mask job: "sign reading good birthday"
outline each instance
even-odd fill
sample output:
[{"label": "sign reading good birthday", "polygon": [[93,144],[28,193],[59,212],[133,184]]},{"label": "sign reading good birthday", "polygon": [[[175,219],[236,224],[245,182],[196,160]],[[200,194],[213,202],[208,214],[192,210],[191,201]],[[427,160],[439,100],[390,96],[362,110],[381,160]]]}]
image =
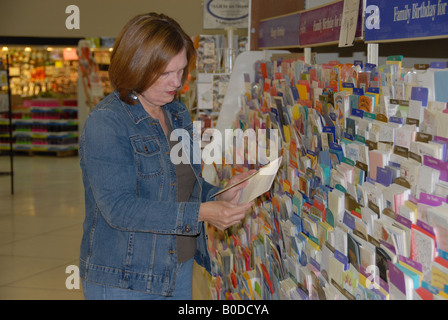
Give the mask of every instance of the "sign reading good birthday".
[{"label": "sign reading good birthday", "polygon": [[365,19],[365,42],[378,42],[390,40],[427,38],[448,36],[448,0],[367,0],[366,4]]},{"label": "sign reading good birthday", "polygon": [[299,29],[300,13],[290,14],[292,15],[283,16],[278,18],[261,21],[259,22],[258,31],[258,46],[261,48],[277,47],[275,48],[284,47],[297,47],[300,45],[299,40]]}]

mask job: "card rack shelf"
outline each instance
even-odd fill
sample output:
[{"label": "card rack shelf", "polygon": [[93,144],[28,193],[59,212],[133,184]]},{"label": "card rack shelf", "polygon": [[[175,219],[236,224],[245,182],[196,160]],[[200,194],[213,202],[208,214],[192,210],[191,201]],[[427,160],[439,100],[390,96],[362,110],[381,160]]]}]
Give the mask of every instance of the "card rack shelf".
[{"label": "card rack shelf", "polygon": [[14,142],[13,147],[15,152],[23,152],[31,154],[38,153],[55,153],[58,155],[66,155],[75,154],[77,150],[78,136],[78,114],[77,99],[36,98],[38,99],[23,100],[23,105],[14,114],[14,118],[12,121],[14,129],[13,130]]}]

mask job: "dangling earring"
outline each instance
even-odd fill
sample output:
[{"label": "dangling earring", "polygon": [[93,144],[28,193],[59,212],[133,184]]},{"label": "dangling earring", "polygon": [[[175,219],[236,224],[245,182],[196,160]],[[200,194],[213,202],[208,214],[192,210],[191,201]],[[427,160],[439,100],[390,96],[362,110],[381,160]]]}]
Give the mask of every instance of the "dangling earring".
[{"label": "dangling earring", "polygon": [[138,98],[137,93],[133,90],[132,90],[129,95],[130,98],[136,101],[138,100]]}]

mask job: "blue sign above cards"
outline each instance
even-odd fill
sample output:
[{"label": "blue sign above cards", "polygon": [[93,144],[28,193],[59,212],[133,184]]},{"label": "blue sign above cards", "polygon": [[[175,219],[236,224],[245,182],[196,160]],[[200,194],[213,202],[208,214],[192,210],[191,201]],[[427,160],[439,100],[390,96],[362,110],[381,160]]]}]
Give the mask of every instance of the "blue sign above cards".
[{"label": "blue sign above cards", "polygon": [[419,39],[439,37],[448,37],[448,0],[367,0],[366,4],[365,19],[365,42],[379,42],[391,40]]},{"label": "blue sign above cards", "polygon": [[269,19],[259,22],[258,33],[258,45],[260,48],[279,47],[299,47],[299,35],[300,13],[295,13],[288,15],[283,16],[273,19]]}]

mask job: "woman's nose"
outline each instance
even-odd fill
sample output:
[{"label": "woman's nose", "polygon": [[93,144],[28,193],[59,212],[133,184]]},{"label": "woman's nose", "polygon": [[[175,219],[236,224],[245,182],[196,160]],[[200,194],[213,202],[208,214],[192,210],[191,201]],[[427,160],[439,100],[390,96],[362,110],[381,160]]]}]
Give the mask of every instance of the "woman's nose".
[{"label": "woman's nose", "polygon": [[172,85],[172,86],[177,88],[180,87],[181,83],[181,76],[178,75],[174,73],[173,74],[170,78],[170,85]]}]

